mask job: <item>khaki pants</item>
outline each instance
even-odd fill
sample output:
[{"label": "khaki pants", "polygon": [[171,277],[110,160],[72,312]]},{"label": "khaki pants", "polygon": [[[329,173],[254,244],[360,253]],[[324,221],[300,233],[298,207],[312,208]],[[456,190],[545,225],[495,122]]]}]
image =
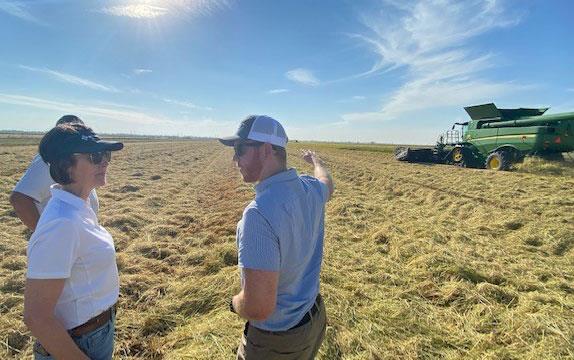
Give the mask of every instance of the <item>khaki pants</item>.
[{"label": "khaki pants", "polygon": [[272,332],[261,330],[247,324],[240,344],[237,353],[237,360],[256,360],[260,359],[271,360],[305,359],[312,360],[316,355],[324,338],[326,327],[326,312],[323,300],[320,298],[318,311],[312,316],[310,321],[303,325],[294,329],[278,332]]}]

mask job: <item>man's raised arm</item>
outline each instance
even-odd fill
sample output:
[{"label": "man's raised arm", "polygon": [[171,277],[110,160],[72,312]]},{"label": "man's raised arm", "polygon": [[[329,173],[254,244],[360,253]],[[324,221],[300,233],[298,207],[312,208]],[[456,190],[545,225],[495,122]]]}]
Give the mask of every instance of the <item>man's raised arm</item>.
[{"label": "man's raised arm", "polygon": [[334,191],[334,185],[333,180],[322,159],[319,158],[314,151],[308,150],[304,150],[302,154],[303,159],[314,167],[314,176],[328,187],[329,191],[329,198],[327,201],[330,199]]}]

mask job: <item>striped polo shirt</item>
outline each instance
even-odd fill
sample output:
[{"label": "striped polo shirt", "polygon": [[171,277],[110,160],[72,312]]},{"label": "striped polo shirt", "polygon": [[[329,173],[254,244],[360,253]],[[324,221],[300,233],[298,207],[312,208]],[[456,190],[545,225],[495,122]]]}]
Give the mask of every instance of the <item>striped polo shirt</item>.
[{"label": "striped polo shirt", "polygon": [[275,311],[264,321],[249,321],[254,327],[269,331],[284,331],[297,324],[310,309],[319,291],[319,279],[323,250],[325,204],[329,197],[328,187],[317,179],[307,175],[298,175],[295,169],[289,169],[265,179],[255,186],[256,197],[245,209],[237,227],[238,262],[243,281],[243,268],[279,272],[277,300]]}]

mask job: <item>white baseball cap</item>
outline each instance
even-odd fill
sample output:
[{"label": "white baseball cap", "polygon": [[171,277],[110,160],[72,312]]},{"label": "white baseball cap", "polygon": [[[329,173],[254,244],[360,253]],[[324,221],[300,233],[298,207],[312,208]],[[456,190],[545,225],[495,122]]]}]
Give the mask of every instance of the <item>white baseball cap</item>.
[{"label": "white baseball cap", "polygon": [[284,129],[278,121],[267,115],[251,115],[242,121],[235,135],[223,138],[219,138],[219,141],[226,146],[234,146],[235,143],[240,140],[250,140],[267,143],[285,148],[288,141],[288,138]]}]

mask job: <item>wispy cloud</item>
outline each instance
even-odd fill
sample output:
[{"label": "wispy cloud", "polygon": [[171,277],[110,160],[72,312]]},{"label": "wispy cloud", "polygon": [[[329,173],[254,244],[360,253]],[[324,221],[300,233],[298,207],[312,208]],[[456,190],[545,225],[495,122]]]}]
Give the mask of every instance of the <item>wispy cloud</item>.
[{"label": "wispy cloud", "polygon": [[44,68],[44,69],[37,68],[23,65],[20,65],[19,67],[26,70],[40,73],[48,75],[56,80],[72,84],[89,88],[94,90],[110,92],[119,92],[119,90],[113,87],[104,85],[73,75]]},{"label": "wispy cloud", "polygon": [[182,12],[188,15],[201,15],[206,16],[211,14],[216,11],[226,8],[229,8],[231,4],[235,0],[171,0],[170,3],[175,12]]},{"label": "wispy cloud", "polygon": [[285,74],[288,79],[295,82],[306,85],[311,86],[316,86],[320,84],[320,81],[314,75],[311,71],[303,68],[297,68],[287,72]]},{"label": "wispy cloud", "polygon": [[343,118],[351,120],[380,120],[396,117],[407,112],[438,107],[468,104],[479,99],[492,98],[505,93],[524,88],[516,83],[491,81],[480,75],[483,71],[496,65],[496,56],[488,53],[477,55],[469,43],[472,38],[492,30],[516,25],[520,17],[508,15],[498,0],[471,0],[458,2],[453,0],[431,1],[386,1],[386,11],[377,17],[365,16],[362,20],[371,31],[371,35],[357,35],[358,39],[369,45],[378,57],[372,68],[360,75],[388,74],[399,69],[405,71],[406,81],[387,98],[383,102],[381,110],[377,112],[346,114]]},{"label": "wispy cloud", "polygon": [[95,126],[99,120],[108,120],[107,124],[114,124],[106,128],[103,123],[98,123],[98,128],[102,131],[114,132],[123,131],[133,133],[143,134],[162,135],[184,135],[218,137],[227,135],[234,130],[237,125],[237,121],[219,121],[208,117],[196,118],[185,116],[176,119],[158,114],[148,110],[122,104],[97,102],[86,104],[75,103],[14,94],[0,93],[0,103],[56,111],[61,114],[77,114]]},{"label": "wispy cloud", "polygon": [[139,69],[134,69],[132,70],[133,74],[137,75],[141,75],[145,74],[152,73],[152,70],[148,69],[138,68]]},{"label": "wispy cloud", "polygon": [[173,14],[190,16],[199,15],[208,15],[217,10],[229,6],[229,0],[176,0],[164,1],[140,0],[139,3],[106,7],[97,11],[102,13],[114,16],[126,17],[140,19],[151,19]]},{"label": "wispy cloud", "polygon": [[354,103],[356,103],[354,104],[361,102],[367,98],[368,97],[360,95],[356,95],[354,96],[353,96],[341,99],[336,102],[341,103],[347,104]]},{"label": "wispy cloud", "polygon": [[28,6],[21,1],[12,1],[6,0],[0,2],[0,12],[4,12],[10,15],[21,19],[27,21],[33,22],[39,24],[43,23],[40,21],[29,12]]},{"label": "wispy cloud", "polygon": [[291,90],[282,88],[280,89],[273,89],[268,91],[267,93],[270,94],[277,94],[289,92]]},{"label": "wispy cloud", "polygon": [[12,94],[0,93],[0,102],[10,104],[58,111],[62,113],[74,113],[99,117],[135,124],[147,125],[172,123],[172,120],[159,116],[154,116],[150,115],[146,112],[136,111],[131,110],[126,106],[115,104],[107,106],[74,103],[50,100],[34,97]]},{"label": "wispy cloud", "polygon": [[137,106],[130,105],[117,103],[118,102],[114,102],[99,100],[93,100],[93,105],[102,107],[117,108],[128,110],[132,110],[139,111],[143,112],[144,111],[141,107]]},{"label": "wispy cloud", "polygon": [[214,109],[211,107],[200,106],[198,105],[187,101],[173,100],[175,99],[164,98],[163,101],[167,103],[185,107],[190,109],[211,111]]},{"label": "wispy cloud", "polygon": [[117,6],[109,7],[102,9],[101,12],[109,15],[118,16],[128,17],[133,18],[154,18],[159,17],[165,15],[169,12],[168,8],[158,6],[154,6],[147,4],[131,4],[129,5]]}]

